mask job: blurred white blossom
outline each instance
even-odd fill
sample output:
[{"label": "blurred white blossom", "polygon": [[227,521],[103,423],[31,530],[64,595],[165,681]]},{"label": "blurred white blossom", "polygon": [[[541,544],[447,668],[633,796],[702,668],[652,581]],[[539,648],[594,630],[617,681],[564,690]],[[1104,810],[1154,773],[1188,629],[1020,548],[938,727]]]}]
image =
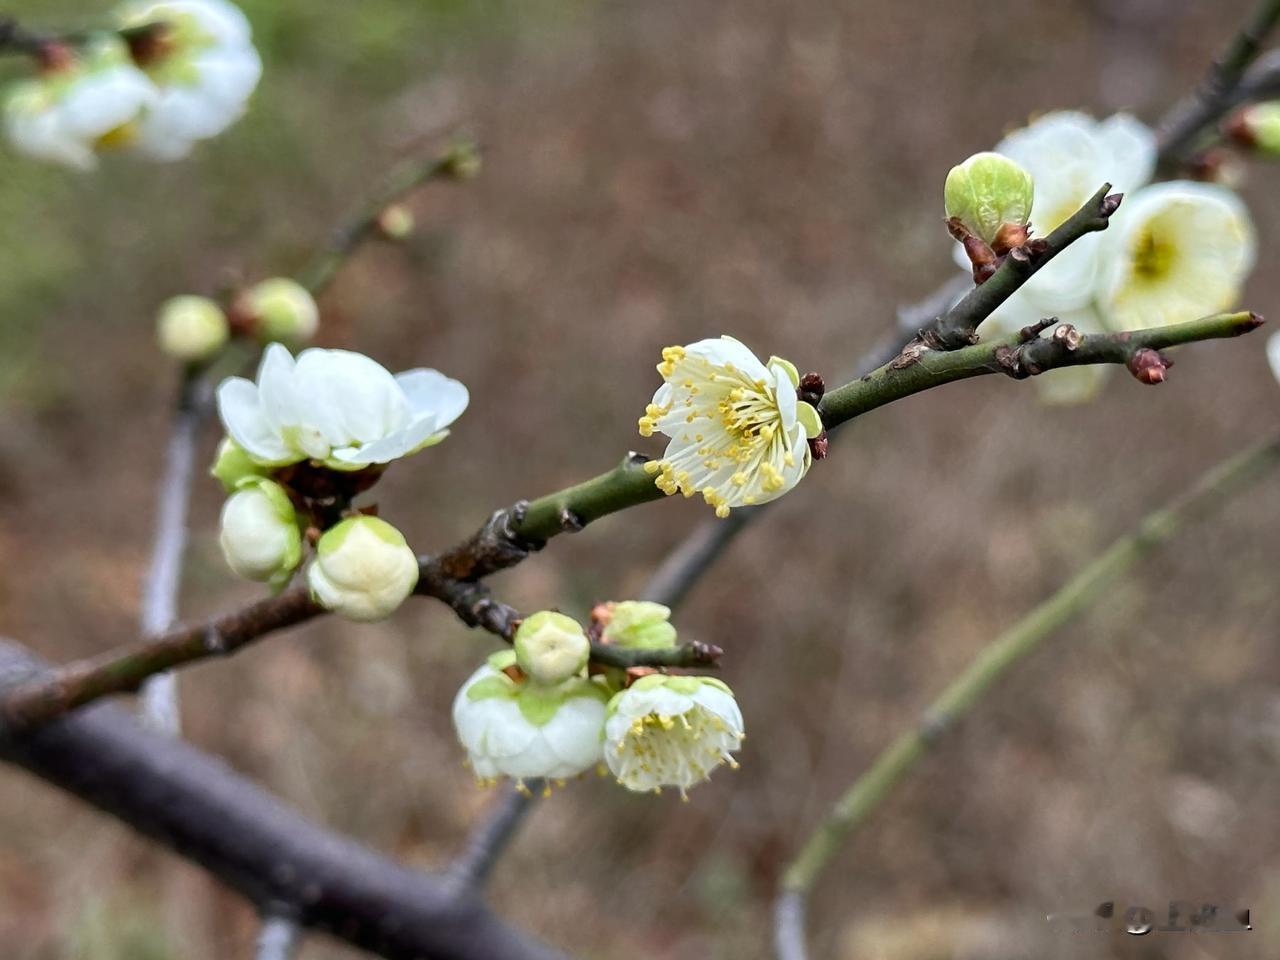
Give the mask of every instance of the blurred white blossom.
[{"label": "blurred white blossom", "polygon": [[157,95],[142,121],[135,144],[138,151],[158,160],[174,160],[186,156],[197,142],[220,134],[242,115],[262,72],[262,62],[251,40],[251,26],[241,10],[227,0],[137,0],[118,9],[117,21],[124,30],[162,23],[153,36],[143,36],[135,46],[135,57],[156,87]]},{"label": "blurred white blossom", "polygon": [[77,51],[67,48],[36,77],[14,83],[5,94],[4,123],[7,138],[17,150],[36,158],[84,170],[95,168],[97,150],[131,145],[138,137],[144,112],[157,101],[157,92],[146,76],[131,62],[126,44],[113,34],[104,34],[93,37]]}]

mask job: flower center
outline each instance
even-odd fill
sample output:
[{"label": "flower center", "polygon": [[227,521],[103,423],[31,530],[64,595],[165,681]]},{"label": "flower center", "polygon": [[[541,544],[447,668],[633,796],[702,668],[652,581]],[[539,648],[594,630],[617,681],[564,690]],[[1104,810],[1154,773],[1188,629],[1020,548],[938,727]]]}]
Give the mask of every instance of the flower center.
[{"label": "flower center", "polygon": [[131,145],[137,138],[140,126],[138,120],[134,119],[119,125],[99,136],[94,143],[95,147],[100,150],[112,150],[123,149]]},{"label": "flower center", "polygon": [[1149,227],[1142,230],[1135,240],[1132,248],[1133,272],[1136,278],[1148,281],[1157,281],[1168,275],[1171,270],[1176,252],[1176,247],[1171,243],[1158,239],[1153,230]]}]

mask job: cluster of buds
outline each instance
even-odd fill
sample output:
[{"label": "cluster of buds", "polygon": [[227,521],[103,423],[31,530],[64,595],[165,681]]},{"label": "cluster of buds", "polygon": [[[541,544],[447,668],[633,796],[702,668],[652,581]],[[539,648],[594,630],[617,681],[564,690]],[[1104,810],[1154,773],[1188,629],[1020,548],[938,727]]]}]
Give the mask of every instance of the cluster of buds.
[{"label": "cluster of buds", "polygon": [[668,608],[657,603],[630,601],[598,605],[587,628],[559,612],[541,611],[519,623],[512,650],[493,655],[463,685],[453,703],[453,720],[471,767],[482,783],[510,776],[523,788],[525,779],[560,781],[595,767],[609,771],[624,788],[639,792],[660,792],[665,787],[676,788],[683,795],[722,764],[737,766],[733,756],[743,741],[743,718],[731,691],[722,681],[706,677],[668,674],[642,668],[625,671],[595,668],[589,662],[592,639],[630,649],[659,650],[675,647],[677,636]]},{"label": "cluster of buds", "polygon": [[250,337],[262,343],[276,342],[301,344],[310,340],[318,329],[319,313],[315,300],[306,288],[291,278],[277,277],[262,281],[242,291],[233,298],[229,309],[225,310],[215,301],[207,297],[186,294],[173,297],[162,304],[157,317],[157,340],[164,353],[186,363],[207,362],[221,350],[232,336]]},{"label": "cluster of buds", "polygon": [[432,369],[414,369],[394,376],[370,358],[349,351],[309,349],[295,358],[278,342],[267,347],[256,382],[236,377],[225,380],[218,389],[218,409],[226,432],[211,471],[229,494],[221,515],[220,544],[229,567],[238,575],[282,589],[302,567],[310,550],[306,581],[317,603],[354,621],[375,621],[390,615],[413,591],[420,573],[417,558],[398,529],[375,515],[375,507],[354,507],[353,500],[373,486],[390,463],[443,440],[469,401],[465,386]]},{"label": "cluster of buds", "polygon": [[17,150],[37,158],[81,169],[92,169],[103,150],[125,148],[155,160],[174,160],[186,156],[197,142],[218,135],[241,116],[262,72],[261,60],[251,40],[251,27],[241,11],[228,0],[136,0],[115,11],[116,31],[93,32],[79,42],[53,40],[42,43],[37,50],[38,75],[14,84],[5,94],[3,114],[8,139]]}]

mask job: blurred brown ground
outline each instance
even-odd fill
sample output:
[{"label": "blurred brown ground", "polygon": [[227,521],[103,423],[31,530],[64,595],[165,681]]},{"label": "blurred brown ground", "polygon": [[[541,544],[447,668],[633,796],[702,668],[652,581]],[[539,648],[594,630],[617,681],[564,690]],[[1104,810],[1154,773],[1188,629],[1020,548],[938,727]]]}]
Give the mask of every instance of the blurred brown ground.
[{"label": "blurred brown ground", "polygon": [[[154,349],[150,316],[164,296],[293,269],[385,166],[460,124],[482,136],[487,166],[474,185],[428,189],[412,201],[423,229],[407,248],[366,248],[324,300],[324,344],[362,349],[393,368],[432,364],[470,384],[474,403],[448,443],[396,467],[377,491],[384,511],[420,550],[438,549],[472,530],[491,508],[598,473],[640,440],[634,433],[661,346],[726,332],[835,377],[888,327],[895,308],[953,275],[939,205],[945,170],[1039,109],[1128,107],[1150,121],[1196,81],[1248,3],[1145,2],[652,0],[628,4],[248,4],[269,64],[253,114],[191,163],[161,169],[120,160],[83,179],[0,157],[0,629],[59,660],[131,640],[173,374]],[[766,957],[770,903],[779,870],[829,802],[972,655],[1141,514],[1276,422],[1280,399],[1258,336],[1185,350],[1168,384],[1153,390],[1118,375],[1092,407],[1043,410],[1028,385],[988,380],[950,386],[868,416],[779,508],[739,543],[678,615],[682,632],[719,643],[751,729],[742,767],[679,799],[633,796],[592,778],[541,804],[494,880],[499,912],[580,957]],[[999,689],[846,848],[821,886],[812,911],[815,956],[866,959],[1277,956],[1280,897],[1280,665],[1276,579],[1280,484],[1270,481],[1144,566]],[[434,604],[413,603],[383,626],[317,623],[182,676],[188,736],[320,820],[424,868],[444,864],[495,796],[473,787],[452,737],[447,707],[459,682],[493,643]],[[9,960],[249,957],[256,924],[250,909],[193,869],[25,775],[0,769],[0,954]],[[561,541],[493,585],[512,604],[584,613],[594,600],[628,597],[706,508],[685,501],[640,507]],[[1172,898],[1253,907],[1257,931],[1244,937],[1071,935],[1043,924],[1046,912],[1084,910],[1103,900],[1159,907]],[[198,485],[182,611],[193,618],[258,596],[224,570],[214,536],[220,494],[211,480]],[[1279,316],[1280,168],[1256,165],[1246,189],[1265,251],[1245,302]],[[80,4],[27,1],[13,12],[70,24]],[[303,960],[353,956],[314,938]]]}]

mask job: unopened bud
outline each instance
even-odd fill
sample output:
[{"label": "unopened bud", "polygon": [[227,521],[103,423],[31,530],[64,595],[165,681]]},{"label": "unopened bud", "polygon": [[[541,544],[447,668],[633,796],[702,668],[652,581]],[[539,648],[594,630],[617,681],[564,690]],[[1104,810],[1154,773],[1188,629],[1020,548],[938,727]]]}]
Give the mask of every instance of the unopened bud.
[{"label": "unopened bud", "polygon": [[169,299],[161,306],[157,321],[157,334],[160,347],[168,355],[187,362],[195,362],[209,358],[225,345],[229,336],[229,325],[223,310],[213,301],[202,296],[182,295]]},{"label": "unopened bud", "polygon": [[470,180],[477,176],[481,169],[482,163],[481,156],[475,143],[468,141],[460,141],[451,148],[444,160],[448,174],[456,180]]},{"label": "unopened bud", "polygon": [[1227,132],[1235,142],[1272,156],[1280,156],[1280,101],[1272,101],[1252,105],[1240,111],[1228,122]]},{"label": "unopened bud", "polygon": [[289,578],[301,559],[301,538],[293,505],[282,487],[270,480],[262,479],[244,486],[227,499],[221,514],[219,541],[227,563],[236,574],[244,578],[282,586]]},{"label": "unopened bud", "polygon": [[586,666],[591,646],[580,624],[568,616],[552,611],[540,611],[522,621],[515,634],[514,645],[517,663],[523,672],[537,682],[555,685],[577,674]]},{"label": "unopened bud", "polygon": [[989,151],[973,156],[950,171],[945,182],[944,195],[947,218],[960,223],[970,232],[992,247],[1000,246],[997,252],[1005,252],[1025,241],[1034,194],[1034,183],[1031,174],[1009,158]]},{"label": "unopened bud", "polygon": [[319,311],[314,299],[308,290],[292,278],[278,277],[260,282],[243,293],[237,300],[237,308],[249,316],[254,323],[257,335],[264,341],[293,343],[309,341],[318,329]]},{"label": "unopened bud", "polygon": [[377,217],[377,227],[384,237],[393,240],[403,240],[407,238],[413,233],[415,226],[415,218],[409,208],[402,204],[394,203],[383,209]]},{"label": "unopened bud", "polygon": [[419,569],[416,557],[403,536],[394,526],[379,518],[364,515],[344,520],[325,532],[318,541],[316,558],[308,569],[308,581],[313,597],[323,606],[353,621],[367,622],[383,619],[396,610],[412,591],[418,580]]},{"label": "unopened bud", "polygon": [[640,649],[662,649],[674,647],[677,639],[677,630],[669,621],[671,614],[670,608],[662,604],[646,601],[624,601],[609,604],[611,613],[603,634],[604,641],[626,647]]}]

